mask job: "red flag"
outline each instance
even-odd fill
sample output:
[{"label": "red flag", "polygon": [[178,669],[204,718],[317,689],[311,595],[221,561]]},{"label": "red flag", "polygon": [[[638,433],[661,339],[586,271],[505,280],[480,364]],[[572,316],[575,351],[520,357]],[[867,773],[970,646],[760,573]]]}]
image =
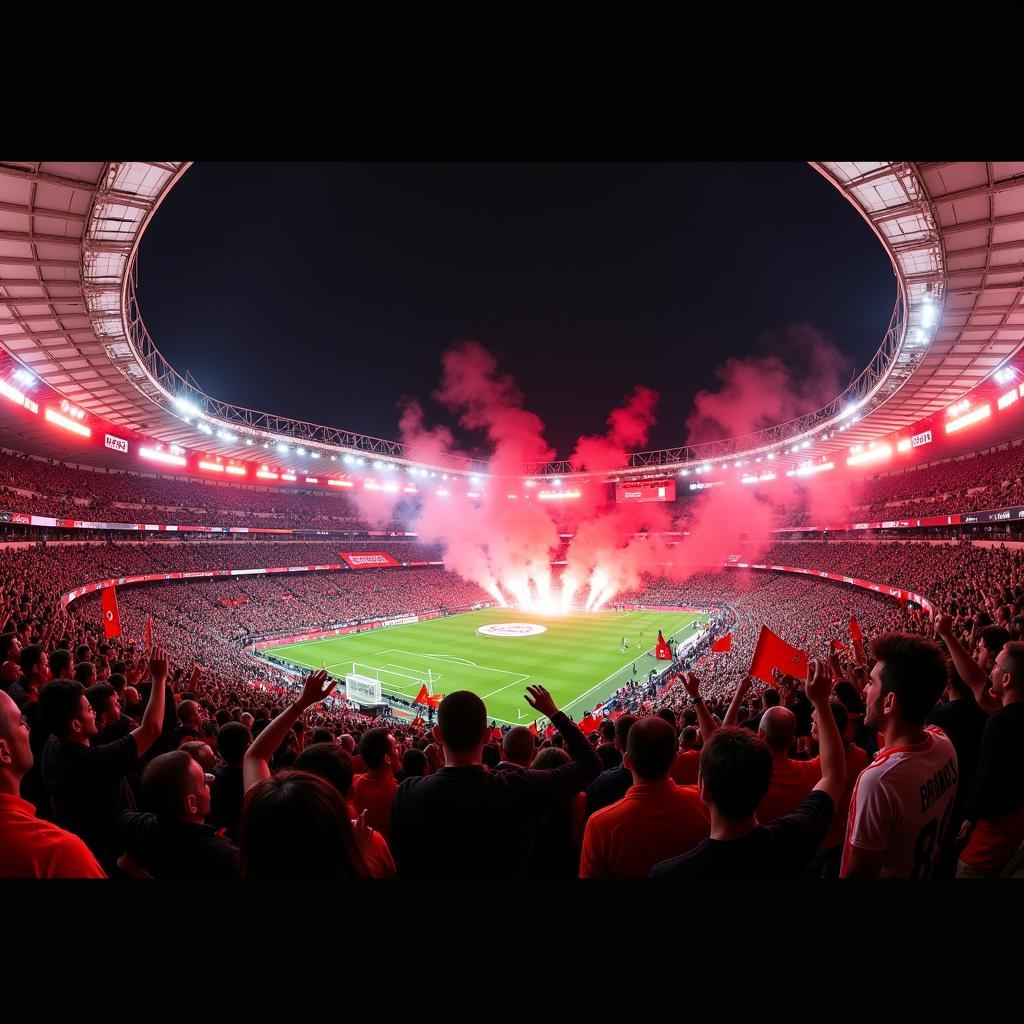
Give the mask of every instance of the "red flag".
[{"label": "red flag", "polygon": [[830,640],[830,654],[834,654],[840,651],[846,651],[847,649],[843,643],[837,640]]},{"label": "red flag", "polygon": [[530,723],[529,730],[535,738],[539,738],[538,731],[535,723]]},{"label": "red flag", "polygon": [[121,635],[121,627],[116,596],[116,587],[112,586],[103,590],[101,599],[105,635],[107,639],[113,638]]},{"label": "red flag", "polygon": [[850,636],[858,663],[862,665],[866,663],[863,642],[863,635],[861,629],[854,615],[851,614],[850,627]]},{"label": "red flag", "polygon": [[670,647],[664,638],[661,629],[658,632],[658,641],[655,650],[655,657],[659,660],[672,660],[672,653]]},{"label": "red flag", "polygon": [[731,650],[731,632],[715,640],[712,645],[712,652],[727,652]]},{"label": "red flag", "polygon": [[423,704],[428,702],[429,695],[426,684],[422,684],[419,692],[414,701],[414,703]]},{"label": "red flag", "polygon": [[807,675],[808,655],[787,643],[766,627],[762,626],[750,670],[750,675],[766,682],[772,682],[771,670],[777,667],[782,673],[798,677]]},{"label": "red flag", "polygon": [[554,735],[556,731],[554,726],[552,724],[548,724],[545,728],[545,737],[550,740]]},{"label": "red flag", "polygon": [[600,728],[601,721],[597,718],[588,715],[581,720],[579,724],[580,731],[587,735]]},{"label": "red flag", "polygon": [[147,622],[144,634],[144,641],[147,652],[153,651],[153,622],[152,615],[147,616]]},{"label": "red flag", "polygon": [[425,702],[428,706],[436,710],[443,699],[444,695],[441,694],[427,695]]},{"label": "red flag", "polygon": [[500,728],[495,727],[492,731],[491,736],[492,740],[499,743],[502,742],[503,738]]}]

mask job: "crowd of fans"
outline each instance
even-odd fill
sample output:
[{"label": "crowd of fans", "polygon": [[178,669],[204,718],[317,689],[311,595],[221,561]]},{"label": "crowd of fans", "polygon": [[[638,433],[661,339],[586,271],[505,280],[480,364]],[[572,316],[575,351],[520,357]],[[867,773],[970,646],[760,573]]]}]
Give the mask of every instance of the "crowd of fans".
[{"label": "crowd of fans", "polygon": [[[428,719],[371,718],[335,694],[326,674],[280,679],[241,651],[246,639],[286,629],[476,603],[487,595],[440,568],[350,571],[146,585],[122,590],[122,636],[106,641],[95,595],[62,610],[54,599],[64,589],[105,576],[216,567],[211,556],[261,568],[268,562],[323,564],[334,545],[284,544],[288,559],[265,557],[279,545],[151,545],[38,547],[0,553],[0,875],[263,876],[268,875],[677,877],[695,875],[989,876],[1011,869],[1024,836],[1024,645],[1024,554],[962,545],[780,543],[764,560],[829,569],[919,590],[936,602],[936,618],[884,596],[813,578],[743,570],[710,571],[676,582],[651,578],[620,602],[714,606],[723,611],[712,632],[732,638],[729,652],[709,652],[710,636],[678,657],[662,687],[609,701],[585,734],[538,685],[523,698],[548,728],[494,727],[479,696],[450,693]],[[747,675],[762,624],[811,656],[806,678],[775,668],[770,682]],[[851,614],[864,630],[866,655],[850,639]],[[156,647],[145,651],[142,638],[151,615]]]}]

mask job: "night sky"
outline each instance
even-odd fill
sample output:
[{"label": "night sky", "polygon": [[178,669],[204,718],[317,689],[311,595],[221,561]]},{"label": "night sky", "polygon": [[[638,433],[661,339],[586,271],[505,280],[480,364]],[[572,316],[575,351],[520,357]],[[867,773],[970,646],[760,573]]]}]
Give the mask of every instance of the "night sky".
[{"label": "night sky", "polygon": [[476,339],[495,352],[526,394],[526,405],[545,419],[548,441],[565,457],[579,434],[602,432],[608,413],[636,383],[660,388],[663,404],[648,448],[682,444],[693,393],[714,384],[714,369],[727,357],[757,354],[764,335],[796,322],[810,323],[834,340],[859,371],[881,343],[895,299],[895,276],[880,244],[853,208],[809,166],[801,164],[541,163],[244,164],[196,163],[169,194],[144,236],[139,259],[139,295],[144,319],[160,350],[180,372],[189,371],[210,395],[239,404],[384,437],[397,437],[398,398],[410,394],[424,399],[429,421],[452,422],[428,396],[438,383],[440,352],[459,339]]}]

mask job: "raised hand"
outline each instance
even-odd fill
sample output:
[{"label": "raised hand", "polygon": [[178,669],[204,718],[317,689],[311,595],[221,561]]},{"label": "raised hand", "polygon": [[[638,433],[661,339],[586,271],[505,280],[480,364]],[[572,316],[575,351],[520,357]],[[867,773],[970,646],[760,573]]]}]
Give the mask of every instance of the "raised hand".
[{"label": "raised hand", "polygon": [[691,671],[683,673],[683,684],[686,691],[690,698],[694,700],[700,699],[700,679]]},{"label": "raised hand", "polygon": [[148,662],[148,668],[153,677],[154,686],[163,686],[166,682],[169,671],[169,662],[168,657],[163,648],[154,646],[153,650]]},{"label": "raised hand", "polygon": [[809,700],[816,706],[828,703],[831,692],[832,682],[827,664],[823,661],[818,659],[813,659],[808,661],[808,674],[806,688],[806,693]]},{"label": "raised hand", "polygon": [[944,640],[953,636],[953,620],[951,616],[938,611],[935,615],[933,623],[936,635],[940,637]]},{"label": "raised hand", "polygon": [[328,672],[324,670],[319,670],[308,675],[304,681],[303,690],[298,702],[303,708],[307,708],[321,701],[333,691],[337,684],[337,679],[328,679]]},{"label": "raised hand", "polygon": [[743,699],[750,689],[753,681],[749,674],[747,674],[740,679],[737,684],[736,694],[738,699]]},{"label": "raised hand", "polygon": [[541,715],[551,720],[559,710],[546,688],[540,685],[527,687],[527,693],[524,697],[527,703]]}]

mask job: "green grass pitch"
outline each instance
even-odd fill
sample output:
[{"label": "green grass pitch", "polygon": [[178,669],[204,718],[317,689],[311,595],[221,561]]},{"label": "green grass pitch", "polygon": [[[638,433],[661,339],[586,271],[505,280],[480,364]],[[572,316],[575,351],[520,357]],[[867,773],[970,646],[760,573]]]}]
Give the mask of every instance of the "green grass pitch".
[{"label": "green grass pitch", "polygon": [[[340,677],[353,672],[381,679],[382,694],[414,698],[428,678],[435,694],[468,689],[482,696],[489,716],[500,723],[527,724],[536,716],[524,699],[526,685],[542,684],[548,688],[559,707],[578,719],[631,678],[634,662],[637,677],[644,680],[652,667],[665,667],[645,652],[653,650],[660,628],[666,637],[689,638],[691,622],[708,617],[685,612],[597,612],[548,617],[512,609],[489,609],[411,624],[269,648],[263,652],[302,668],[326,669]],[[536,635],[512,637],[483,636],[477,632],[482,625],[530,622],[547,628]],[[624,635],[630,644],[628,652],[620,652],[620,640]]]}]

